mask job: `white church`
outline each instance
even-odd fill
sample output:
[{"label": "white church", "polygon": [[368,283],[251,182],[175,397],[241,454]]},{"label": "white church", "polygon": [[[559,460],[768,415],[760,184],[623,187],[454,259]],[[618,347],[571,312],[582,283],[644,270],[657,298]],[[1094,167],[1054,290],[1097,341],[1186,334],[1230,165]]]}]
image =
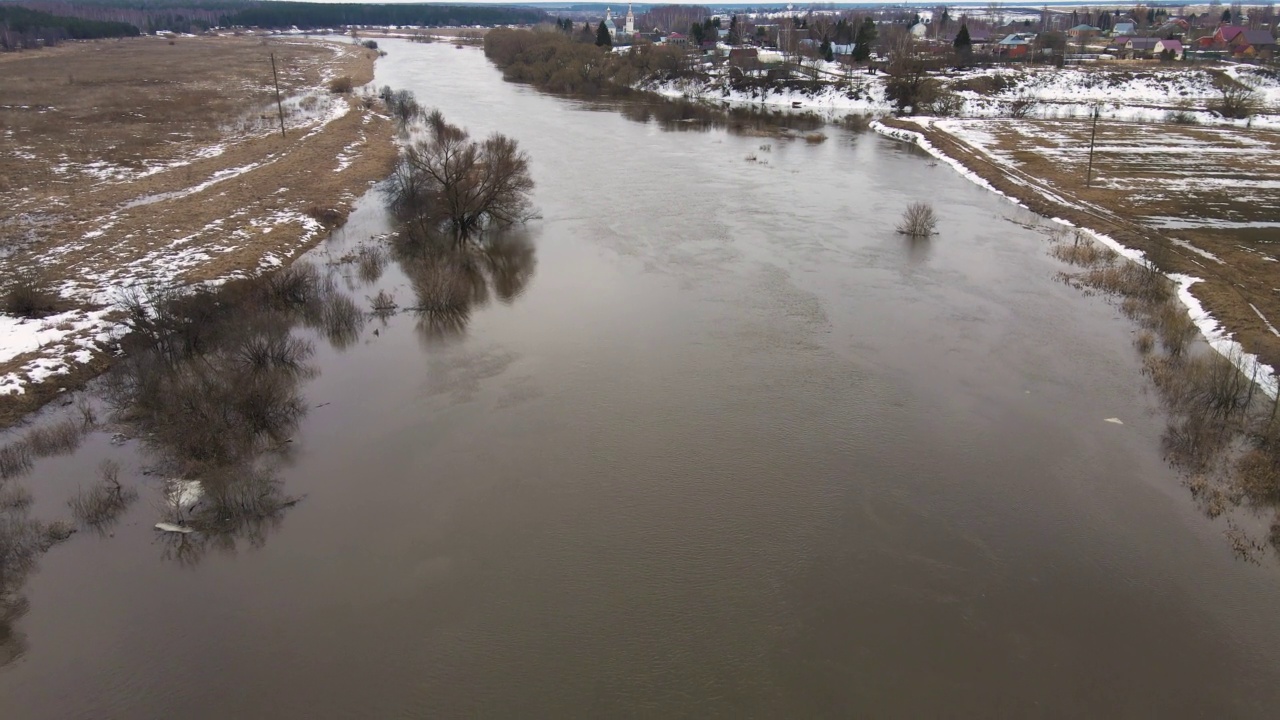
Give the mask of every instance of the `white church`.
[{"label": "white church", "polygon": [[605,26],[613,40],[617,41],[620,37],[628,38],[635,33],[635,26],[634,17],[630,2],[628,5],[628,11],[625,17],[623,29],[620,32],[614,21],[610,8],[607,7],[604,22]]}]

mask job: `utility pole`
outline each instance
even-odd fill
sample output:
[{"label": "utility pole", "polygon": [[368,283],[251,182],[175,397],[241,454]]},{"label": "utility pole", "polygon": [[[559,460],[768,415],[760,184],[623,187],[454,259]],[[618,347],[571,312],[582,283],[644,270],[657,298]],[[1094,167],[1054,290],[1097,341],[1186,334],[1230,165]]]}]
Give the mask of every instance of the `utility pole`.
[{"label": "utility pole", "polygon": [[1091,182],[1097,126],[1100,113],[1100,105],[1095,105],[1093,112],[1093,121],[1091,134],[1086,184],[1086,188],[1091,187]]},{"label": "utility pole", "polygon": [[273,80],[275,88],[275,93],[277,102],[282,138],[286,138],[285,129],[285,125],[276,67],[274,59],[274,53],[270,53],[271,62],[273,74]]}]

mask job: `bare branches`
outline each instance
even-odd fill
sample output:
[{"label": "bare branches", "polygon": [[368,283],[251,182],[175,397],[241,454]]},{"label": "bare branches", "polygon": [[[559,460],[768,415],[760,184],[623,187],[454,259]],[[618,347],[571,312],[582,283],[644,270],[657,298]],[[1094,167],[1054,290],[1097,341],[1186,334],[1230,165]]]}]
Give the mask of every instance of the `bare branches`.
[{"label": "bare branches", "polygon": [[515,140],[496,133],[481,142],[473,141],[466,131],[447,122],[439,111],[433,111],[423,120],[428,135],[407,149],[389,184],[389,205],[398,218],[421,231],[450,230],[459,242],[491,227],[507,226],[525,221],[530,215],[528,196],[534,186],[529,170],[529,159]]},{"label": "bare branches", "polygon": [[927,237],[935,234],[937,223],[937,218],[930,204],[917,202],[909,205],[904,213],[903,217],[897,228],[898,232],[914,238]]}]

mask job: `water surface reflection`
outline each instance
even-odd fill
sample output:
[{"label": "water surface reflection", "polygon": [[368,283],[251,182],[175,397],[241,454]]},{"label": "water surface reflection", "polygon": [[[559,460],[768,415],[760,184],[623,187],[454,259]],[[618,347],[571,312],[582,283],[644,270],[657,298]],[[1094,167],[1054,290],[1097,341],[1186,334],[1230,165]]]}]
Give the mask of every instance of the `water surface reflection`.
[{"label": "water surface reflection", "polygon": [[408,279],[414,295],[415,304],[408,309],[416,319],[416,329],[424,342],[431,343],[456,337],[465,332],[473,311],[482,308],[493,298],[510,305],[521,294],[534,275],[536,264],[534,247],[526,229],[506,229],[489,233],[460,245],[447,237],[432,237],[405,231],[393,241],[393,256]]}]

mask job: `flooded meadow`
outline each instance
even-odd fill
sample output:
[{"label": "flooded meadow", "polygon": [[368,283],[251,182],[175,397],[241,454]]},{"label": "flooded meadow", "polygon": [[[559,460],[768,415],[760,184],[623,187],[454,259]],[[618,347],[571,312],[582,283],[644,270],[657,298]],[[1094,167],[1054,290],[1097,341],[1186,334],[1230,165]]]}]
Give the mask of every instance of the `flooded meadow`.
[{"label": "flooded meadow", "polygon": [[[1272,516],[1229,497],[1217,519],[1206,516],[1196,463],[1220,462],[1169,437],[1192,416],[1217,429],[1267,415],[1267,403],[1208,365],[1179,385],[1155,361],[1205,349],[1168,312],[1169,290],[1074,245],[1059,227],[972,183],[914,148],[871,133],[799,120],[772,137],[689,109],[556,98],[504,80],[476,49],[385,40],[375,85],[407,90],[479,139],[499,131],[527,151],[534,188],[529,222],[460,243],[432,243],[396,223],[381,186],[360,199],[346,224],[286,272],[181,296],[138,292],[124,299],[134,330],[115,369],[86,392],[0,437],[6,499],[0,515],[18,542],[0,581],[0,706],[6,718],[479,716],[1270,717],[1280,698],[1280,568],[1266,544]],[[903,208],[923,200],[938,214],[937,235],[910,238],[896,232]],[[1239,538],[1264,539],[1248,560],[1232,549]],[[1248,449],[1224,429],[1218,449]]]}]

